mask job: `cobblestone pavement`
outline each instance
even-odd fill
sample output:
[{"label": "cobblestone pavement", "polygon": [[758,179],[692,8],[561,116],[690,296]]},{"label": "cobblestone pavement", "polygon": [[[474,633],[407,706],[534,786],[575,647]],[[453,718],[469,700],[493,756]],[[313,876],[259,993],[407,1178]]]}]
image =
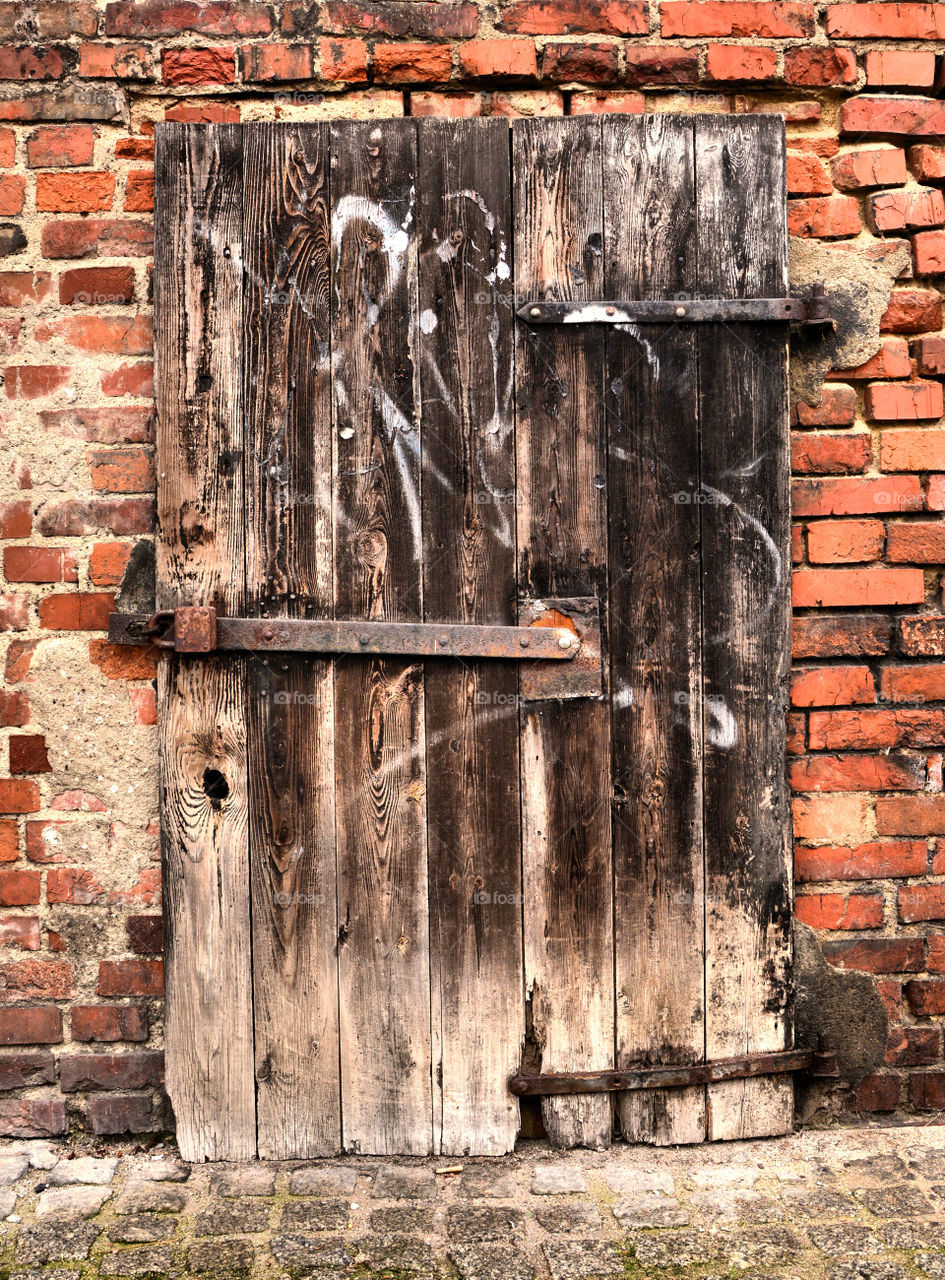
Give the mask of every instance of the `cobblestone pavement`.
[{"label": "cobblestone pavement", "polygon": [[0,1277],[11,1280],[86,1280],[90,1277],[312,1277],[317,1280],[405,1280],[426,1276],[459,1280],[601,1280],[666,1276],[838,1280],[945,1280],[945,1125],[816,1130],[782,1139],[660,1151],[617,1146],[607,1153],[557,1153],[534,1141],[507,1159],[382,1160],[359,1157],[320,1162],[187,1167],[167,1146],[148,1153],[91,1155],[64,1145],[29,1140],[0,1146]]}]

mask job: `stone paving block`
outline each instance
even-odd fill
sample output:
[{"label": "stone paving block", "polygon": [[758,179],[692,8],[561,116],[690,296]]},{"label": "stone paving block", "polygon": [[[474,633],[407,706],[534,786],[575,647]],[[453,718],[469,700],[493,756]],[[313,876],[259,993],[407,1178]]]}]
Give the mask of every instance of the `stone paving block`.
[{"label": "stone paving block", "polygon": [[464,1198],[515,1199],[520,1193],[514,1176],[490,1169],[466,1171],[456,1181],[457,1196]]},{"label": "stone paving block", "polygon": [[284,1207],[280,1223],[281,1230],[292,1232],[315,1232],[335,1230],[343,1230],[347,1227],[351,1213],[349,1202],[344,1199],[314,1199],[287,1203]]},{"label": "stone paving block", "polygon": [[621,1226],[642,1228],[651,1227],[675,1227],[688,1225],[690,1220],[689,1212],[682,1207],[679,1201],[673,1197],[653,1192],[647,1192],[625,1196],[610,1207]]},{"label": "stone paving block", "polygon": [[168,1247],[159,1246],[154,1248],[128,1249],[111,1252],[103,1256],[100,1265],[101,1274],[112,1276],[146,1276],[152,1273],[164,1274],[172,1267],[172,1253]]},{"label": "stone paving block", "polygon": [[704,1263],[716,1258],[725,1251],[726,1245],[720,1237],[693,1230],[633,1234],[632,1243],[636,1259],[644,1266],[663,1267],[685,1267],[695,1263]]},{"label": "stone paving block", "polygon": [[587,1241],[574,1242],[555,1241],[543,1243],[542,1249],[553,1280],[606,1280],[610,1277],[624,1277],[627,1269],[611,1243]]},{"label": "stone paving block", "polygon": [[35,1211],[37,1218],[52,1215],[79,1215],[87,1218],[98,1212],[112,1193],[110,1188],[102,1186],[72,1186],[53,1188],[42,1192],[39,1196]]},{"label": "stone paving block", "polygon": [[34,1270],[17,1271],[10,1274],[7,1280],[52,1280],[80,1280],[80,1272],[76,1270],[65,1270],[57,1269],[53,1272]]},{"label": "stone paving block", "polygon": [[151,1211],[162,1212],[180,1212],[188,1202],[188,1193],[182,1187],[148,1182],[130,1185],[117,1196],[114,1205],[115,1212],[120,1215]]},{"label": "stone paving block", "polygon": [[945,1253],[922,1253],[915,1256],[915,1261],[919,1269],[934,1280],[945,1280]]},{"label": "stone paving block", "polygon": [[170,1239],[175,1233],[178,1221],[175,1217],[145,1213],[125,1216],[111,1226],[108,1233],[110,1240],[119,1243],[152,1243]]},{"label": "stone paving block", "polygon": [[230,1168],[213,1172],[211,1176],[210,1190],[214,1194],[225,1197],[262,1197],[274,1195],[275,1189],[275,1170],[264,1165],[249,1165],[249,1166]]},{"label": "stone paving block", "polygon": [[269,1206],[265,1204],[238,1201],[233,1203],[221,1203],[199,1214],[196,1220],[194,1231],[196,1236],[217,1236],[233,1234],[256,1233],[267,1230],[269,1225]]},{"label": "stone paving block", "polygon": [[70,1160],[61,1160],[49,1171],[46,1181],[49,1186],[67,1186],[79,1184],[94,1185],[106,1185],[112,1182],[118,1167],[118,1160],[114,1158],[100,1159],[88,1157],[81,1157]]},{"label": "stone paving block", "polygon": [[917,1187],[909,1185],[900,1185],[881,1188],[871,1188],[859,1189],[855,1191],[856,1198],[878,1217],[893,1218],[931,1214],[933,1210],[932,1204]]},{"label": "stone paving block", "polygon": [[934,1179],[945,1178],[945,1151],[926,1147],[912,1147],[908,1153],[908,1160],[911,1167],[918,1175],[927,1179]]},{"label": "stone paving block", "polygon": [[290,1176],[289,1189],[291,1195],[348,1195],[355,1191],[358,1175],[355,1169],[344,1166],[312,1166],[294,1170]]},{"label": "stone paving block", "polygon": [[255,1252],[251,1242],[237,1239],[198,1243],[190,1246],[187,1252],[187,1263],[190,1270],[200,1273],[217,1273],[223,1276],[248,1273],[253,1266],[255,1259]]},{"label": "stone paving block", "polygon": [[434,1231],[435,1211],[431,1208],[410,1206],[374,1209],[369,1213],[369,1225],[372,1232],[382,1234],[430,1234]]},{"label": "stone paving block", "polygon": [[853,1159],[844,1162],[843,1173],[852,1185],[858,1187],[872,1184],[885,1185],[892,1181],[897,1182],[914,1177],[913,1173],[899,1156],[890,1154],[877,1155]]},{"label": "stone paving block", "polygon": [[490,1206],[480,1207],[462,1205],[449,1207],[447,1218],[447,1235],[451,1243],[475,1243],[483,1241],[513,1239],[524,1230],[524,1214],[516,1209]]},{"label": "stone paving block", "polygon": [[910,1222],[895,1222],[882,1224],[877,1228],[881,1236],[890,1247],[901,1249],[940,1249],[945,1239],[945,1223],[939,1221],[922,1223]]},{"label": "stone paving block", "polygon": [[38,1170],[50,1170],[56,1165],[61,1157],[59,1149],[53,1144],[45,1140],[34,1140],[18,1144],[19,1149],[28,1157],[31,1167]]},{"label": "stone paving block", "polygon": [[156,1182],[183,1182],[189,1179],[191,1171],[190,1166],[178,1159],[168,1157],[150,1161],[141,1172],[141,1176],[148,1180]]},{"label": "stone paving block", "polygon": [[101,1227],[78,1219],[61,1218],[49,1223],[24,1225],[20,1228],[16,1253],[17,1261],[30,1266],[43,1264],[48,1261],[79,1260],[87,1258],[92,1245],[101,1233]]},{"label": "stone paving block", "polygon": [[880,1259],[860,1259],[845,1262],[827,1272],[829,1280],[906,1280],[908,1273],[898,1262]]},{"label": "stone paving block", "polygon": [[401,1271],[426,1275],[436,1274],[438,1270],[435,1252],[429,1245],[407,1237],[366,1236],[356,1241],[356,1261],[376,1270]]},{"label": "stone paving block", "polygon": [[793,1258],[803,1252],[804,1244],[798,1235],[786,1227],[775,1225],[744,1231],[726,1233],[726,1250],[729,1255],[738,1254],[754,1261],[767,1263]]},{"label": "stone paving block", "polygon": [[807,1229],[812,1242],[822,1252],[835,1257],[850,1254],[873,1254],[883,1251],[884,1245],[868,1227],[853,1223],[842,1223],[838,1224],[811,1224]]},{"label": "stone paving block", "polygon": [[601,1227],[601,1215],[595,1204],[579,1203],[550,1204],[537,1208],[534,1212],[535,1218],[544,1229],[554,1234],[571,1233],[586,1233]]},{"label": "stone paving block", "polygon": [[696,1187],[702,1190],[710,1190],[734,1187],[751,1188],[760,1176],[760,1171],[756,1166],[731,1164],[706,1165],[689,1171],[689,1176]]},{"label": "stone paving block", "polygon": [[432,1169],[423,1167],[385,1165],[378,1170],[371,1195],[376,1198],[395,1199],[434,1199],[437,1194],[436,1179]]},{"label": "stone paving block", "polygon": [[660,1192],[672,1195],[675,1190],[674,1178],[668,1170],[620,1167],[612,1169],[608,1168],[604,1172],[605,1181],[610,1188],[619,1194],[631,1194],[651,1192]]},{"label": "stone paving block", "polygon": [[15,1210],[17,1196],[15,1190],[0,1190],[0,1218],[5,1218]]},{"label": "stone paving block", "polygon": [[21,1154],[15,1154],[7,1156],[0,1157],[0,1185],[6,1186],[12,1184],[25,1174],[30,1166],[28,1156]]},{"label": "stone paving block", "polygon": [[535,1280],[536,1268],[523,1251],[512,1245],[491,1243],[480,1245],[457,1245],[450,1248],[450,1257],[457,1269],[462,1280]]},{"label": "stone paving block", "polygon": [[534,1170],[531,1188],[532,1194],[539,1195],[571,1194],[582,1193],[588,1189],[583,1171],[576,1163],[549,1163],[537,1164]]},{"label": "stone paving block", "polygon": [[277,1263],[292,1275],[308,1275],[317,1270],[332,1268],[342,1270],[350,1266],[351,1258],[345,1248],[343,1238],[310,1237],[300,1233],[284,1234],[273,1237],[271,1244],[271,1252]]},{"label": "stone paving block", "polygon": [[777,1221],[784,1218],[784,1206],[769,1196],[741,1188],[721,1188],[713,1191],[696,1191],[691,1195],[690,1204],[695,1212],[710,1219],[754,1223]]},{"label": "stone paving block", "polygon": [[782,1191],[782,1200],[789,1214],[793,1217],[808,1217],[816,1219],[848,1217],[857,1214],[857,1207],[851,1197],[831,1188],[785,1187]]}]

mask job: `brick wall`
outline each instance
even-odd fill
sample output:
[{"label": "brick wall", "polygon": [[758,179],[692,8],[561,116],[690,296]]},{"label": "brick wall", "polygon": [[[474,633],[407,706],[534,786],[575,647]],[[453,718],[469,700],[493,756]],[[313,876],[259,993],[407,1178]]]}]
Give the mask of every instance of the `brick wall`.
[{"label": "brick wall", "polygon": [[110,649],[102,630],[131,547],[153,529],[150,274],[153,122],[446,114],[507,116],[612,111],[780,111],[788,123],[791,232],[875,254],[879,241],[908,245],[914,269],[895,284],[881,348],[863,367],[831,373],[819,406],[794,406],[796,652],[789,730],[796,827],[797,917],[818,930],[831,963],[872,973],[890,1011],[888,1066],[860,1086],[849,1105],[868,1111],[945,1107],[945,792],[945,606],[945,427],[943,421],[945,242],[945,104],[939,43],[945,36],[945,3],[768,3],[667,0],[515,0],[502,4],[285,0],[281,3],[0,2],[0,369],[2,574],[0,620],[5,650],[0,850],[0,1133],[56,1134],[77,1123],[105,1135],[161,1126],[161,950],[156,808],[153,665],[144,652]]}]

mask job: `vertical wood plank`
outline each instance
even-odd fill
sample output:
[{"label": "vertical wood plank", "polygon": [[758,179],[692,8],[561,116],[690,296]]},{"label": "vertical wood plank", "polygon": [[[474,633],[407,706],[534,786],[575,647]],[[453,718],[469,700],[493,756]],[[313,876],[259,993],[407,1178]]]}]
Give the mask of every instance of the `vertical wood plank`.
[{"label": "vertical wood plank", "polygon": [[[514,620],[514,445],[512,396],[511,215],[508,126],[505,121],[419,121],[418,148],[423,161],[418,200],[423,458],[424,616],[427,621],[511,624]],[[519,1062],[524,1032],[516,663],[427,661],[425,673],[432,1017],[434,1060],[434,1144],[442,1154],[500,1155],[514,1149],[520,1110],[507,1085]]]},{"label": "vertical wood plank", "polygon": [[[166,995],[167,1088],[175,1109],[179,1147],[187,1160],[250,1158],[256,1152],[251,975],[244,694],[245,660],[239,657],[194,659],[166,658],[159,668],[159,698]],[[241,372],[242,226],[242,137],[238,127],[165,124],[156,129],[156,206],[155,269],[158,498],[157,607],[212,602],[220,611],[238,612],[244,602]]]},{"label": "vertical wood plank", "polygon": [[[347,1151],[422,1154],[432,1151],[432,1118],[423,679],[421,662],[338,660],[335,673],[340,1005],[343,1142]],[[416,121],[335,123],[331,128],[332,352],[335,417],[334,482],[336,617],[409,621],[422,617],[422,552],[417,348],[418,336],[415,200],[417,178]]]},{"label": "vertical wood plank", "polygon": [[[789,994],[791,897],[789,827],[784,770],[784,710],[789,648],[789,482],[786,373],[787,326],[713,326],[700,331],[705,709],[705,766],[707,1057],[784,1049],[791,1037]],[[779,117],[699,116],[695,122],[700,291],[720,297],[785,296],[787,283],[784,127]],[[744,1138],[786,1132],[792,1123],[793,1083],[789,1076],[715,1084],[707,1090],[711,1139]]]},{"label": "vertical wood plank", "polygon": [[[610,554],[609,616],[613,718],[614,852],[617,1066],[701,1062],[704,1056],[704,1015],[701,668],[698,473],[697,353],[695,326],[622,325],[608,330],[606,380]],[[603,117],[605,298],[669,298],[691,294],[697,284],[692,122],[682,116]],[[617,1099],[621,1129],[626,1139],[668,1145],[705,1139],[705,1088],[628,1092]]]},{"label": "vertical wood plank", "polygon": [[[248,658],[247,693],[255,1040],[259,1156],[268,1159],[311,1157],[339,1152],[341,1140],[338,1019],[332,681],[331,662],[297,655],[252,655]],[[252,616],[331,618],[333,607],[331,506],[331,426],[327,124],[244,126],[244,391],[247,474],[247,608]]]},{"label": "vertical wood plank", "polygon": [[[544,1071],[598,1069],[614,1061],[614,1015],[609,732],[609,706],[605,700],[526,704],[522,710],[523,866],[525,965],[531,1027]],[[600,594],[603,609],[606,583],[606,449],[601,428],[604,341],[598,326],[529,328],[520,324],[516,331],[518,591],[533,597]],[[591,118],[513,122],[513,171],[516,283],[519,304],[531,299],[584,300],[603,296],[600,123]],[[545,1098],[542,1105],[545,1128],[556,1145],[604,1147],[612,1140],[611,1102],[607,1096]]]}]

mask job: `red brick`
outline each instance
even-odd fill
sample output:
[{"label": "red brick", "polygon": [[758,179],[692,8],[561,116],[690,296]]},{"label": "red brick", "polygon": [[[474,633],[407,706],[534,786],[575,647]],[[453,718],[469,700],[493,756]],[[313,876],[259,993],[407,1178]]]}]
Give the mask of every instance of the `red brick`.
[{"label": "red brick", "polygon": [[0,727],[21,727],[29,723],[30,715],[29,704],[25,694],[17,691],[9,691],[0,689]]},{"label": "red brick", "polygon": [[838,434],[792,434],[792,471],[796,474],[837,474],[863,472],[870,464],[872,456],[872,441],[868,432]]},{"label": "red brick", "polygon": [[52,1053],[46,1050],[2,1054],[0,1058],[0,1089],[5,1090],[34,1088],[41,1085],[55,1083],[55,1063]]},{"label": "red brick", "polygon": [[936,57],[933,50],[921,50],[884,49],[868,51],[866,55],[866,79],[868,87],[930,88],[934,85]]},{"label": "red brick", "polygon": [[940,1029],[931,1027],[901,1027],[891,1030],[885,1061],[890,1066],[911,1066],[930,1065],[942,1060],[942,1034]]},{"label": "red brick", "polygon": [[335,82],[360,83],[367,80],[367,46],[364,41],[347,38],[337,38],[319,40],[319,57],[320,75],[323,80]]},{"label": "red brick", "polygon": [[0,167],[7,168],[11,168],[15,166],[16,136],[12,129],[2,129],[0,132]]},{"label": "red brick", "polygon": [[15,819],[1,819],[0,824],[0,863],[12,862],[17,860],[19,856],[18,837],[18,825]]},{"label": "red brick", "polygon": [[125,363],[115,370],[102,373],[100,383],[103,394],[110,397],[123,396],[154,397],[153,364],[147,360],[134,363]]},{"label": "red brick", "polygon": [[902,512],[922,510],[924,496],[917,476],[898,477],[797,480],[793,486],[793,513],[795,517],[866,514],[871,515],[883,512]]},{"label": "red brick", "polygon": [[9,216],[18,214],[22,211],[24,202],[25,178],[14,175],[0,177],[0,215]]},{"label": "red brick", "polygon": [[[383,3],[349,3],[345,0],[330,0],[318,10],[314,10],[308,0],[291,1],[283,6],[281,29],[288,34],[311,34],[322,30],[337,34],[369,34],[399,38],[470,38],[477,34],[479,14],[476,5],[471,3],[425,2],[421,0],[387,0]],[[501,28],[504,15],[516,6],[507,5],[499,9],[498,24]]]},{"label": "red brick", "polygon": [[940,511],[945,510],[945,475],[930,475],[926,498],[926,505],[930,511]]},{"label": "red brick", "polygon": [[[12,779],[0,779],[0,813],[9,814],[37,812],[40,806],[38,789],[35,783],[29,780],[20,778]],[[10,901],[4,901],[0,893],[0,905],[21,905]]]},{"label": "red brick", "polygon": [[7,397],[11,399],[34,399],[50,395],[67,385],[72,374],[71,368],[61,366],[39,365],[23,366],[7,366],[4,372],[4,384]]},{"label": "red brick", "polygon": [[41,252],[47,258],[128,257],[145,257],[151,254],[153,246],[153,230],[150,224],[142,221],[89,219],[80,221],[45,222],[41,235]]},{"label": "red brick", "polygon": [[838,607],[862,605],[874,606],[921,603],[925,597],[924,574],[918,569],[853,568],[855,569],[838,569],[798,570],[793,574],[793,602],[796,607]]},{"label": "red brick", "polygon": [[850,1104],[851,1109],[857,1112],[866,1112],[870,1113],[895,1111],[899,1105],[901,1086],[901,1077],[896,1074],[871,1074],[866,1076],[856,1085]]},{"label": "red brick", "polygon": [[[928,853],[924,842],[880,841],[850,847],[840,846],[796,847],[794,853],[794,869],[796,882],[828,881],[837,880],[847,881],[894,878],[926,874],[928,867]],[[895,971],[902,971],[904,966],[898,962],[891,967]],[[921,962],[915,968],[922,969]]]},{"label": "red brick", "polygon": [[76,554],[72,548],[42,547],[32,547],[19,545],[5,547],[3,555],[4,574],[9,582],[74,582],[78,581]]},{"label": "red brick", "polygon": [[917,180],[921,182],[940,182],[945,180],[945,147],[938,146],[920,145],[910,148],[908,154],[909,166]]},{"label": "red brick", "polygon": [[196,0],[119,0],[105,5],[105,34],[109,36],[138,37],[172,36],[193,32],[206,36],[256,36],[269,34],[273,29],[270,7],[266,4],[231,0],[221,3],[200,3]]},{"label": "red brick", "polygon": [[942,296],[935,290],[912,288],[892,289],[889,306],[881,319],[880,329],[884,332],[916,333],[932,329],[939,329],[942,325]]},{"label": "red brick", "polygon": [[[918,938],[903,938],[872,937],[863,939],[828,940],[822,945],[825,958],[835,967],[879,974],[921,972],[925,965],[925,950],[922,940]],[[812,850],[807,852],[815,854],[820,851]]]},{"label": "red brick", "polygon": [[142,1133],[159,1132],[168,1126],[160,1107],[152,1105],[151,1094],[116,1094],[93,1094],[88,1100],[86,1108],[86,1123],[91,1133],[99,1135],[112,1135],[126,1133]]},{"label": "red brick", "polygon": [[97,543],[91,550],[89,560],[89,576],[92,583],[97,586],[119,586],[127,564],[131,549],[131,543]]},{"label": "red brick", "polygon": [[[899,917],[905,924],[928,920],[945,920],[945,883],[924,885],[910,885],[899,890]],[[935,825],[941,828],[941,821],[935,822],[931,820],[925,825]],[[896,799],[906,799],[906,797],[896,797]],[[917,799],[917,797],[908,797],[908,799]]]},{"label": "red brick", "polygon": [[98,267],[94,268],[77,268],[63,272],[59,278],[59,300],[61,305],[117,305],[131,303],[134,299],[134,270],[130,267]]},{"label": "red brick", "polygon": [[163,950],[163,924],[161,916],[140,915],[128,917],[124,923],[130,949],[137,954],[160,955]]},{"label": "red brick", "polygon": [[[36,905],[40,899],[40,873],[28,870],[2,870],[0,874],[0,906],[9,907]],[[15,812],[23,810],[15,810],[5,807],[4,812]]]},{"label": "red brick", "polygon": [[192,102],[179,102],[165,109],[164,120],[185,123],[239,123],[241,116],[239,104],[199,100]]},{"label": "red brick", "polygon": [[32,530],[32,505],[30,500],[13,500],[0,504],[0,538],[5,540],[28,537]]},{"label": "red brick", "polygon": [[92,212],[106,210],[111,207],[115,185],[115,175],[110,173],[85,171],[80,174],[64,173],[41,173],[37,175],[36,201],[38,210],[48,212]]},{"label": "red brick", "polygon": [[639,0],[538,0],[514,0],[499,7],[497,25],[500,30],[531,35],[589,34],[624,35],[644,35],[648,32],[647,5]]},{"label": "red brick", "polygon": [[114,595],[109,593],[73,592],[73,593],[49,595],[40,601],[39,610],[40,626],[45,629],[68,630],[108,630],[108,617],[114,606]]},{"label": "red brick", "polygon": [[98,905],[107,902],[107,893],[96,879],[92,871],[84,868],[67,867],[51,869],[47,872],[46,885],[46,899],[49,904]]},{"label": "red brick", "polygon": [[153,138],[131,136],[124,138],[117,139],[115,143],[115,154],[116,158],[154,161],[154,143]]},{"label": "red brick", "polygon": [[862,190],[877,187],[902,186],[907,180],[905,152],[898,148],[870,148],[855,150],[835,157],[831,165],[834,184],[840,189],[846,191]]},{"label": "red brick", "polygon": [[857,75],[855,54],[849,49],[830,47],[795,47],[785,51],[784,68],[784,77],[788,84],[807,86],[826,86],[855,84]]},{"label": "red brick", "polygon": [[888,383],[870,383],[866,389],[866,416],[875,421],[926,420],[937,419],[945,412],[942,383],[918,380],[908,382]]},{"label": "red brick", "polygon": [[148,649],[132,646],[113,645],[104,640],[92,640],[90,644],[90,660],[103,671],[104,675],[110,679],[153,679],[156,674],[155,656]]},{"label": "red brick", "polygon": [[105,444],[140,443],[151,442],[154,437],[153,413],[151,409],[140,407],[123,407],[119,408],[88,408],[40,411],[39,416],[44,428],[77,439]]},{"label": "red brick", "polygon": [[41,300],[48,295],[52,287],[52,278],[47,272],[34,272],[29,271],[0,271],[0,306],[21,307]]},{"label": "red brick", "polygon": [[935,1016],[945,1013],[945,980],[937,978],[912,979],[905,984],[904,991],[905,997],[913,1014],[917,1016]]},{"label": "red brick", "polygon": [[0,964],[0,977],[9,999],[70,999],[74,990],[74,968],[68,961],[43,959],[36,957]]},{"label": "red brick", "polygon": [[34,328],[34,336],[39,343],[58,339],[68,346],[82,351],[112,354],[145,354],[151,351],[153,344],[151,316],[137,316],[129,323],[129,319],[85,314],[77,314],[60,319],[39,321]]},{"label": "red brick", "polygon": [[889,526],[887,541],[887,559],[894,563],[931,564],[945,564],[945,526],[939,520],[934,523],[894,523]]},{"label": "red brick", "polygon": [[929,972],[945,972],[945,934],[932,935],[927,938],[928,956],[927,968]]},{"label": "red brick", "polygon": [[945,196],[936,188],[923,188],[913,189],[905,188],[900,190],[879,192],[869,198],[870,222],[876,231],[882,233],[911,229],[941,226],[945,220]]},{"label": "red brick", "polygon": [[794,832],[796,839],[815,842],[848,843],[862,842],[869,835],[871,824],[871,797],[858,793],[820,793],[796,795],[792,803]]},{"label": "red brick", "polygon": [[850,755],[810,755],[790,763],[790,779],[792,787],[799,791],[866,791],[889,790],[922,791],[927,783],[926,764],[924,758],[908,755],[873,755],[858,753]]},{"label": "red brick", "polygon": [[26,596],[9,593],[0,595],[0,632],[25,630],[29,624],[29,602]]},{"label": "red brick", "polygon": [[839,149],[839,141],[832,135],[812,134],[808,135],[791,137],[789,143],[791,150],[798,152],[804,152],[824,158],[830,158],[836,155]]},{"label": "red brick", "polygon": [[848,896],[836,893],[799,896],[795,902],[795,916],[800,922],[817,929],[834,930],[855,930],[881,927],[883,922],[883,899],[881,894],[854,894]]},{"label": "red brick", "polygon": [[768,80],[777,78],[778,56],[776,50],[763,47],[739,45],[708,45],[706,59],[706,80],[718,82],[739,82]]},{"label": "red brick", "polygon": [[818,156],[808,153],[787,153],[787,188],[790,196],[831,194],[834,185],[824,163]]},{"label": "red brick", "polygon": [[0,80],[23,80],[40,81],[60,78],[63,74],[63,60],[61,51],[55,47],[40,47],[33,45],[13,46],[3,44],[0,48]]},{"label": "red brick", "polygon": [[655,86],[690,85],[699,80],[699,62],[697,50],[668,46],[651,46],[626,47],[624,54],[625,69],[624,78],[627,84],[634,86],[650,85]]},{"label": "red brick", "polygon": [[808,558],[811,563],[853,563],[877,560],[882,556],[884,541],[884,526],[880,520],[827,520],[807,524],[807,540]]},{"label": "red brick", "polygon": [[145,44],[131,44],[109,45],[94,43],[83,43],[79,50],[79,73],[82,77],[105,79],[125,79],[146,81],[154,78],[154,61],[152,52]]},{"label": "red brick", "polygon": [[211,83],[226,84],[235,82],[234,51],[232,47],[164,49],[161,56],[161,67],[162,79],[165,83],[175,85],[201,85]]},{"label": "red brick", "polygon": [[41,735],[12,735],[9,740],[9,751],[10,771],[14,774],[33,774],[50,772],[51,768],[48,760],[45,737]]},{"label": "red brick", "polygon": [[157,725],[157,707],[155,690],[151,688],[134,688],[128,690],[130,699],[134,709],[134,719],[136,725]]},{"label": "red brick", "polygon": [[854,369],[836,371],[829,374],[829,378],[867,379],[872,378],[894,378],[909,377],[912,371],[907,341],[903,338],[889,337],[884,339],[880,348],[873,357]]},{"label": "red brick", "polygon": [[163,963],[159,960],[139,960],[100,961],[97,994],[104,996],[160,996],[163,992]]},{"label": "red brick", "polygon": [[858,202],[852,196],[831,196],[788,201],[788,225],[790,234],[802,237],[824,239],[850,237],[858,235],[862,229]]},{"label": "red brick", "polygon": [[945,711],[922,708],[899,707],[892,709],[885,708],[810,712],[809,720],[809,739],[811,750],[858,750],[887,747],[940,747],[945,731]]},{"label": "red brick", "polygon": [[441,82],[450,79],[452,62],[449,46],[404,43],[376,45],[374,51],[375,80],[379,83],[406,83]]},{"label": "red brick", "polygon": [[310,45],[268,44],[252,46],[242,51],[241,59],[243,79],[252,82],[266,82],[309,79],[312,75],[313,63],[312,49]]},{"label": "red brick", "polygon": [[16,1008],[0,1008],[0,1045],[44,1044],[61,1042],[63,1038],[61,1013],[57,1008],[49,1006],[37,1006],[26,1008],[21,1006]]},{"label": "red brick", "polygon": [[546,45],[542,61],[542,78],[558,81],[582,81],[586,83],[609,83],[615,80],[617,73],[617,54],[615,46],[609,44],[583,43],[555,43]]},{"label": "red brick", "polygon": [[909,1077],[909,1101],[918,1110],[939,1111],[945,1109],[945,1070],[914,1073]]},{"label": "red brick", "polygon": [[71,1036],[74,1041],[85,1042],[111,1042],[126,1041],[139,1042],[147,1040],[149,1032],[146,1009],[140,1005],[75,1005],[71,1011]]},{"label": "red brick", "polygon": [[924,39],[945,38],[945,16],[937,3],[877,3],[873,0],[860,0],[860,2],[832,4],[827,9],[827,36],[846,36],[854,38],[878,37]]},{"label": "red brick", "polygon": [[791,704],[798,707],[825,706],[836,706],[875,702],[875,690],[873,676],[868,667],[859,665],[848,665],[814,669],[797,669],[792,673],[791,690]]},{"label": "red brick", "polygon": [[733,36],[743,38],[784,38],[810,36],[814,30],[814,5],[805,3],[751,3],[746,0],[706,0],[697,4],[686,0],[664,0],[660,7],[661,33],[665,37]]},{"label": "red brick", "polygon": [[877,977],[874,981],[874,986],[885,1006],[890,1026],[902,1022],[902,983],[892,978]]},{"label": "red brick", "polygon": [[108,493],[136,493],[153,491],[155,484],[155,477],[153,457],[150,449],[144,446],[129,446],[129,447],[90,451],[88,459],[91,473],[93,489]]},{"label": "red brick", "polygon": [[472,40],[460,46],[460,66],[463,75],[471,78],[494,76],[537,77],[537,65],[534,42],[523,38],[494,39]]},{"label": "red brick", "polygon": [[912,243],[916,274],[921,275],[945,273],[945,231],[925,231],[912,237]]},{"label": "red brick", "polygon": [[[888,429],[880,433],[880,467],[886,471],[928,471],[945,469],[945,430],[921,429]],[[938,390],[929,397],[932,405],[918,406],[923,410],[941,403],[941,386],[933,384]]]},{"label": "red brick", "polygon": [[909,616],[899,619],[900,641],[900,648],[903,653],[912,656],[945,656],[945,617],[928,615],[926,616]]},{"label": "red brick", "polygon": [[945,126],[945,105],[931,98],[915,97],[874,97],[864,96],[847,100],[841,107],[841,132],[862,136],[872,134],[909,137],[940,137]]},{"label": "red brick", "polygon": [[798,658],[816,658],[850,656],[872,656],[883,655],[889,651],[892,638],[892,624],[890,619],[879,615],[842,615],[838,616],[812,615],[795,617],[793,621],[793,657]]},{"label": "red brick", "polygon": [[599,114],[639,114],[645,110],[645,99],[643,94],[637,91],[623,93],[603,92],[574,92],[571,97],[570,115]]},{"label": "red brick", "polygon": [[59,1059],[60,1088],[66,1093],[81,1090],[141,1089],[160,1085],[163,1080],[164,1053],[158,1051],[137,1051],[120,1053],[77,1053],[61,1055]]},{"label": "red brick", "polygon": [[106,532],[121,536],[151,532],[154,522],[154,501],[149,498],[55,499],[43,505],[37,517],[38,531],[45,536],[84,536],[95,533]]}]

